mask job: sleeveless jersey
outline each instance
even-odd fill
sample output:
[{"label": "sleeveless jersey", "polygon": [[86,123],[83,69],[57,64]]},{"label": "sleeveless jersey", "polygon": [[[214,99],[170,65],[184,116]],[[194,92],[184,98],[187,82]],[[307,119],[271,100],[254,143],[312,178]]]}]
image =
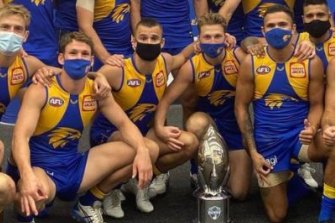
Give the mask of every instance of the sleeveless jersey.
[{"label": "sleeveless jersey", "polygon": [[80,137],[85,126],[86,126],[90,123],[97,111],[97,102],[93,98],[93,81],[88,79],[87,80],[84,88],[79,95],[74,95],[67,92],[63,89],[57,75],[53,80],[51,86],[46,88],[47,98],[44,106],[41,111],[37,126],[35,131],[29,142],[31,153],[31,160],[32,164],[39,162],[39,165],[58,166],[63,162],[65,166],[72,161],[74,157],[82,155],[77,152]]},{"label": "sleeveless jersey", "polygon": [[19,56],[18,55],[12,65],[7,68],[4,68],[0,67],[0,101],[0,120],[2,115],[3,115],[5,111],[7,106],[13,97],[15,96],[22,86],[24,86],[28,79],[28,70],[24,61],[24,59]]}]

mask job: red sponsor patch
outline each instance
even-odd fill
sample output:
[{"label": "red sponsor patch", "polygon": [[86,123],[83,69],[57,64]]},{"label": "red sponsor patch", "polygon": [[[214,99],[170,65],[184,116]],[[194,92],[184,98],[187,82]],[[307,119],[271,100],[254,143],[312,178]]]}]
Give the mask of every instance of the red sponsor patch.
[{"label": "red sponsor patch", "polygon": [[332,42],[328,44],[328,55],[331,56],[335,56],[335,42]]},{"label": "red sponsor patch", "polygon": [[16,85],[23,84],[25,80],[25,77],[24,72],[22,67],[17,67],[12,70],[11,85]]},{"label": "red sponsor patch", "polygon": [[97,102],[91,95],[87,95],[83,97],[82,107],[83,111],[93,111],[97,110]]},{"label": "red sponsor patch", "polygon": [[294,63],[290,63],[290,73],[289,71],[290,77],[295,78],[302,78],[306,77],[306,72],[305,65],[302,63],[296,62],[292,62]]},{"label": "red sponsor patch", "polygon": [[235,64],[233,60],[227,60],[224,64],[224,74],[226,75],[237,74],[238,72],[237,66]]},{"label": "red sponsor patch", "polygon": [[257,67],[256,71],[257,73],[258,74],[262,74],[260,75],[265,74],[266,74],[270,73],[271,69],[270,67],[262,65],[262,66]]},{"label": "red sponsor patch", "polygon": [[160,87],[164,85],[165,83],[165,79],[164,74],[161,70],[156,76],[155,81],[156,87]]},{"label": "red sponsor patch", "polygon": [[58,97],[51,97],[49,100],[49,105],[53,106],[54,107],[60,107],[64,104],[64,100]]}]

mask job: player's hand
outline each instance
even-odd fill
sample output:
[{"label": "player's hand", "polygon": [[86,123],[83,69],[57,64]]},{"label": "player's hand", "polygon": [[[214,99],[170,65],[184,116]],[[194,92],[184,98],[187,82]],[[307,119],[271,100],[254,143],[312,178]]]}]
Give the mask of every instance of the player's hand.
[{"label": "player's hand", "polygon": [[94,81],[94,86],[93,84],[94,90],[94,98],[97,99],[102,99],[108,96],[111,92],[111,87],[105,76],[99,73],[97,73],[95,78]]},{"label": "player's hand", "polygon": [[113,66],[122,67],[124,66],[124,56],[120,54],[114,54],[107,57],[107,58],[103,60],[103,63],[106,64]]},{"label": "player's hand", "polygon": [[331,126],[326,128],[323,130],[322,138],[323,136],[324,141],[326,146],[334,146],[335,144],[335,126]]},{"label": "player's hand", "polygon": [[21,212],[29,216],[33,214],[38,216],[38,212],[37,203],[38,203],[42,202],[48,199],[48,197],[44,188],[41,183],[37,180],[36,176],[33,173],[28,176],[22,177],[18,184],[19,190],[19,199],[21,207]]},{"label": "player's hand", "polygon": [[153,175],[152,164],[149,152],[150,151],[146,148],[140,149],[142,148],[138,148],[136,156],[135,156],[133,164],[132,177],[133,178],[137,177],[138,179],[138,186],[141,190],[142,189],[150,183]]},{"label": "player's hand", "polygon": [[177,127],[171,126],[164,126],[155,130],[157,135],[162,141],[168,145],[168,148],[174,151],[178,151],[181,150],[184,145],[185,144],[178,139],[179,138],[181,134],[181,130]]},{"label": "player's hand", "polygon": [[266,176],[270,173],[273,168],[271,164],[267,161],[265,160],[263,156],[256,151],[254,151],[251,155],[251,156],[253,163],[254,168],[260,180],[267,184],[269,184],[269,183],[266,178]]},{"label": "player's hand", "polygon": [[308,40],[305,40],[296,46],[296,48],[294,54],[294,56],[298,58],[299,61],[302,61],[307,59],[312,58],[316,55],[315,49],[315,45]]},{"label": "player's hand", "polygon": [[308,145],[311,144],[316,132],[316,130],[314,126],[312,126],[308,120],[309,119],[305,119],[304,122],[304,129],[300,132],[299,136],[299,140],[300,140],[302,144]]},{"label": "player's hand", "polygon": [[40,83],[41,84],[47,87],[50,86],[51,82],[53,76],[55,76],[55,71],[52,69],[48,67],[43,67],[39,69],[38,69],[34,75],[33,74],[32,80],[34,84]]},{"label": "player's hand", "polygon": [[227,48],[232,49],[236,47],[236,42],[237,44],[236,38],[228,33],[225,33],[225,42],[224,42],[227,47]]},{"label": "player's hand", "polygon": [[248,53],[254,56],[260,57],[264,57],[265,55],[265,46],[268,44],[257,43],[259,44],[253,44],[247,47],[247,53]]}]

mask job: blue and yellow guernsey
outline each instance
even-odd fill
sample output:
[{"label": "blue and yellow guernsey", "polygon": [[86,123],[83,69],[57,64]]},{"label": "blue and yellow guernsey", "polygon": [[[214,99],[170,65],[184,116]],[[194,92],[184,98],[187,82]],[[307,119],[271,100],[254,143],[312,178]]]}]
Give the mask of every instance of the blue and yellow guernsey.
[{"label": "blue and yellow guernsey", "polygon": [[94,17],[94,21],[93,25],[104,46],[110,53],[115,54],[122,54],[128,56],[132,53],[132,49],[130,39],[131,39],[130,16],[130,0],[95,0]]},{"label": "blue and yellow guernsey", "polygon": [[82,155],[77,152],[78,143],[83,130],[92,120],[98,109],[97,102],[92,96],[93,94],[93,81],[88,79],[87,80],[84,88],[79,95],[74,95],[70,94],[63,89],[57,75],[53,79],[50,87],[46,88],[47,94],[47,98],[44,106],[41,111],[37,126],[35,131],[29,142],[31,154],[31,161],[33,165],[37,163],[42,166],[46,165],[48,166],[61,165],[61,163],[67,164],[76,157]]},{"label": "blue and yellow guernsey", "polygon": [[217,65],[212,65],[207,62],[203,54],[199,54],[191,58],[191,63],[193,67],[194,81],[196,91],[199,97],[198,102],[198,108],[199,110],[207,113],[213,117],[229,121],[236,122],[234,111],[235,89],[236,86],[239,62],[234,53],[234,50],[229,50],[227,49],[222,63]]},{"label": "blue and yellow guernsey", "polygon": [[[164,57],[160,55],[157,60],[156,65],[152,74],[143,74],[138,71],[134,62],[134,58],[132,57],[125,60],[123,71],[123,80],[120,89],[114,90],[113,95],[116,101],[126,113],[130,119],[139,129],[145,135],[151,127],[151,123],[158,103],[162,97],[167,85],[168,74]],[[102,114],[99,114],[92,127],[95,131],[104,131],[107,129],[117,130]]]},{"label": "blue and yellow guernsey", "polygon": [[7,68],[4,68],[0,67],[0,120],[5,111],[7,106],[11,100],[17,93],[20,89],[22,87],[25,85],[28,79],[28,70],[25,63],[23,58],[19,56],[17,56],[12,64],[12,65]]},{"label": "blue and yellow guernsey", "polygon": [[335,56],[335,36],[332,31],[329,31],[330,35],[328,39],[325,42],[321,43],[317,43],[315,44],[316,50],[316,54],[318,55],[322,62],[324,70],[324,72],[326,72],[329,61]]},{"label": "blue and yellow guernsey", "polygon": [[309,102],[308,93],[310,74],[310,60],[306,60],[299,62],[297,58],[293,56],[284,63],[275,63],[266,50],[266,56],[261,58],[253,56],[253,71],[255,87],[254,98],[254,123],[255,139],[257,148],[266,159],[273,155],[273,151],[281,151],[282,155],[288,156],[284,151],[291,149],[297,150],[300,149],[299,139],[298,137],[300,132],[304,127],[304,120],[307,116],[309,111]]},{"label": "blue and yellow guernsey", "polygon": [[261,28],[263,24],[263,16],[268,7],[269,7],[276,4],[280,4],[288,6],[291,10],[293,10],[295,2],[295,0],[242,0],[243,9],[245,14],[247,18],[245,21],[244,28],[246,37],[247,36],[256,36],[260,37],[263,36],[261,30]]}]

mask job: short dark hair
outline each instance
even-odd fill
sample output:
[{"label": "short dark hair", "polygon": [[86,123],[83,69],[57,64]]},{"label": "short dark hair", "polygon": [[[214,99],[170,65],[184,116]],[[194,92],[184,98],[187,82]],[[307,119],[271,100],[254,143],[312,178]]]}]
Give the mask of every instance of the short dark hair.
[{"label": "short dark hair", "polygon": [[294,23],[294,15],[293,13],[287,6],[279,4],[274,4],[276,5],[273,5],[267,8],[267,9],[264,14],[263,19],[264,17],[263,23],[264,25],[265,17],[269,14],[280,12],[283,12],[288,15],[291,19],[292,23]]},{"label": "short dark hair", "polygon": [[223,18],[220,14],[216,13],[208,13],[198,19],[198,29],[200,33],[201,31],[201,27],[205,25],[221,25],[224,31],[226,31],[227,22],[226,22],[225,18]]},{"label": "short dark hair", "polygon": [[66,33],[63,35],[62,36],[59,43],[59,53],[64,53],[65,51],[66,46],[74,40],[81,42],[83,42],[90,46],[92,54],[93,54],[93,42],[90,37],[87,36],[87,35],[82,32],[68,32],[70,33]]},{"label": "short dark hair", "polygon": [[151,28],[152,27],[158,26],[163,33],[163,28],[162,26],[156,19],[152,18],[142,18],[140,22],[137,23],[135,30],[137,31],[139,26],[143,26]]},{"label": "short dark hair", "polygon": [[326,0],[304,0],[303,7],[305,7],[311,5],[326,5],[328,8],[328,4]]}]

